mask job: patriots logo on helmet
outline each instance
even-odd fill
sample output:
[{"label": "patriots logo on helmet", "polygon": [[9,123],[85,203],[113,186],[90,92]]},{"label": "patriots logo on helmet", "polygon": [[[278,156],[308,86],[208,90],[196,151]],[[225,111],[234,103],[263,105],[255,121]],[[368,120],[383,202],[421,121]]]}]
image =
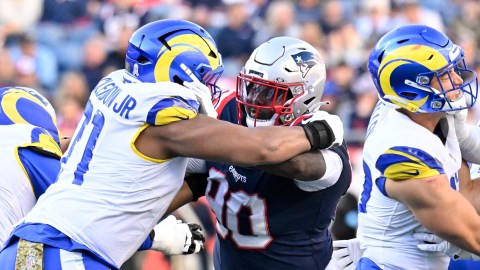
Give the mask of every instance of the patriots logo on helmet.
[{"label": "patriots logo on helmet", "polygon": [[301,74],[302,72],[302,77],[305,78],[310,69],[314,66],[320,63],[320,58],[312,52],[304,51],[305,52],[300,52],[291,56],[295,62],[300,68]]}]

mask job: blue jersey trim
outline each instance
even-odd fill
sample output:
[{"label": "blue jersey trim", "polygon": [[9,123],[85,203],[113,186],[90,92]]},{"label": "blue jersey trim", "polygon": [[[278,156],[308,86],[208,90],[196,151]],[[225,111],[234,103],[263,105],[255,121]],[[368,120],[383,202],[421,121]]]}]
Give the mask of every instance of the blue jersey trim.
[{"label": "blue jersey trim", "polygon": [[35,197],[38,199],[46,190],[50,185],[56,181],[58,174],[60,170],[60,163],[58,159],[52,156],[48,156],[37,151],[32,148],[19,148],[18,151],[19,158],[28,175],[34,191]]},{"label": "blue jersey trim", "polygon": [[[187,100],[179,96],[171,96],[173,97],[163,99],[156,103],[150,110],[147,115],[146,123],[153,125],[157,125],[156,121],[157,115],[160,111],[173,107],[181,108],[187,111],[192,111],[196,114],[198,112],[199,104],[196,100]],[[178,116],[183,116],[182,114]]]},{"label": "blue jersey trim", "polygon": [[380,177],[375,181],[377,186],[382,194],[387,197],[389,197],[387,193],[385,188],[386,178],[384,177]]},{"label": "blue jersey trim", "polygon": [[371,259],[364,257],[359,260],[359,261],[356,268],[354,269],[359,270],[381,270],[381,268],[374,262]]},{"label": "blue jersey trim", "polygon": [[99,255],[84,245],[79,243],[68,237],[68,236],[51,226],[46,224],[36,223],[22,223],[17,226],[12,233],[10,237],[7,241],[4,248],[8,247],[9,245],[14,243],[18,238],[21,238],[33,242],[42,243],[65,250],[73,252],[82,252],[89,253],[90,255],[104,264],[109,266],[110,268],[120,270],[120,269],[112,265],[106,261]]},{"label": "blue jersey trim", "polygon": [[151,235],[148,235],[146,239],[142,244],[137,250],[137,251],[141,251],[148,250],[152,247],[153,243],[153,237],[152,239]]}]

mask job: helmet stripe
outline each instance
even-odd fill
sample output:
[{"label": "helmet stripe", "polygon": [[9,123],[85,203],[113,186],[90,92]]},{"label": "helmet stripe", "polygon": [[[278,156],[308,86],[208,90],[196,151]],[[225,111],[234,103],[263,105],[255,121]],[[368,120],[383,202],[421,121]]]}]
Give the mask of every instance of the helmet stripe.
[{"label": "helmet stripe", "polygon": [[[168,45],[172,48],[169,50],[164,47],[160,50],[159,57],[156,64],[154,73],[156,81],[170,81],[170,75],[169,73],[170,67],[173,61],[178,55],[187,51],[196,51],[200,50],[208,61],[213,71],[221,64],[218,52],[216,51],[216,47],[208,40],[203,38],[196,34],[183,34],[174,37],[168,41]],[[211,51],[212,51],[216,54],[218,58],[208,57]]]}]

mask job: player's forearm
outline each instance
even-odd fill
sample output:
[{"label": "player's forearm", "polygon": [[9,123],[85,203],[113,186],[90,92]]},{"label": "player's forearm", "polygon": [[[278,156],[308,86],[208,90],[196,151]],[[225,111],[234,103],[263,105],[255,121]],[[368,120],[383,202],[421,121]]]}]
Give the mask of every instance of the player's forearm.
[{"label": "player's forearm", "polygon": [[321,178],[325,173],[326,169],[324,157],[320,151],[316,150],[301,154],[284,162],[278,163],[279,164],[263,165],[257,166],[257,168],[269,173],[287,178],[300,180],[311,181],[317,180]]},{"label": "player's forearm", "polygon": [[163,217],[166,217],[174,211],[186,204],[192,202],[196,202],[200,197],[204,196],[205,192],[208,182],[207,177],[208,179],[208,173],[197,173],[193,174],[190,174],[185,177],[185,180],[181,188],[172,201]]},{"label": "player's forearm", "polygon": [[480,193],[480,181],[472,180],[469,165],[464,161],[462,161],[462,165],[458,173],[459,179],[459,192],[471,203],[478,213],[480,213],[480,196],[478,196]]},{"label": "player's forearm", "polygon": [[165,213],[164,216],[165,217],[167,216],[177,209],[186,204],[193,201],[193,195],[191,190],[185,180],[180,190],[176,195],[173,200],[170,204]]},{"label": "player's forearm", "polygon": [[385,187],[389,196],[407,205],[420,223],[431,232],[450,242],[460,248],[479,255],[480,253],[480,218],[471,204],[464,196],[452,189],[445,175],[440,175],[431,177],[419,179],[412,179],[399,181],[387,179]]},{"label": "player's forearm", "polygon": [[473,181],[465,182],[464,182],[460,184],[460,192],[473,206],[477,212],[479,215],[480,213],[480,195],[479,197],[480,191],[480,181],[476,180]]},{"label": "player's forearm", "polygon": [[200,115],[191,120],[176,122],[163,127],[167,131],[163,134],[162,139],[168,142],[168,146],[172,152],[182,156],[187,156],[237,165],[246,166],[254,166],[260,164],[269,164],[282,162],[299,154],[310,150],[311,146],[302,127],[276,127],[248,128],[203,116]]},{"label": "player's forearm", "polygon": [[[437,201],[437,205],[429,209],[417,210],[419,209],[413,211],[418,220],[430,231],[460,248],[466,250],[475,254],[480,255],[480,220],[475,210],[465,198],[458,193],[456,198],[445,196],[442,202]],[[447,222],[438,222],[438,220],[444,220]]]}]

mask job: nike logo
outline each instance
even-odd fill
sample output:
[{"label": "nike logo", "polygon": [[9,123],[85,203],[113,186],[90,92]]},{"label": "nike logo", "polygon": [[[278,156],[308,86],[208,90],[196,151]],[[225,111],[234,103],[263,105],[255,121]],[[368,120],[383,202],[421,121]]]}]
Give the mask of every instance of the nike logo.
[{"label": "nike logo", "polygon": [[[301,122],[302,125],[304,125],[308,123],[309,121],[310,123],[309,119],[314,115],[308,115],[306,116],[300,116],[302,117]],[[296,120],[295,122],[297,122]]]},{"label": "nike logo", "polygon": [[177,116],[172,116],[181,120],[189,120],[189,116],[185,117]]},{"label": "nike logo", "polygon": [[411,172],[413,171],[404,171],[405,174],[414,176],[418,176],[419,174],[419,170],[414,170],[416,171]]}]

